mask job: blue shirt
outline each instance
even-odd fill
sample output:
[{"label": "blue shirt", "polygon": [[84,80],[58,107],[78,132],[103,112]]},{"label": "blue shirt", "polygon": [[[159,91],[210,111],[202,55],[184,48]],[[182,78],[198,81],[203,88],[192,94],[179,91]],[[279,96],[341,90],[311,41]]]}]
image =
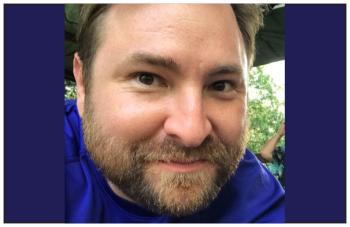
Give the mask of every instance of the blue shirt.
[{"label": "blue shirt", "polygon": [[284,191],[278,182],[251,152],[247,150],[236,172],[221,190],[217,198],[205,209],[193,215],[179,218],[155,214],[133,203],[127,201],[119,197],[111,190],[102,174],[98,169],[90,158],[83,141],[82,126],[75,101],[66,101],[64,125],[65,147],[65,164],[66,222],[76,222],[80,223],[84,222],[129,223],[167,223],[171,222],[178,223],[232,223],[265,222],[284,222]]}]

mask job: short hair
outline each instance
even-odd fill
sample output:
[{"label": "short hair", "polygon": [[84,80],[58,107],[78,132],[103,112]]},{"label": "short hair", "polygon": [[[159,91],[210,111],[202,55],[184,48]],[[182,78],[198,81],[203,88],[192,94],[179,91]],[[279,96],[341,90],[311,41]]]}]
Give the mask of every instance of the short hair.
[{"label": "short hair", "polygon": [[[89,91],[91,84],[90,85],[91,75],[91,66],[98,48],[101,40],[99,35],[101,26],[101,22],[107,10],[112,5],[104,4],[82,4],[80,10],[80,18],[76,35],[78,47],[78,54],[83,64],[83,76],[84,86],[87,92]],[[258,31],[263,25],[263,18],[264,6],[256,4],[231,4],[233,10],[235,14],[238,25],[243,38],[244,46],[246,51],[249,69],[253,65],[255,54],[255,36]]]}]

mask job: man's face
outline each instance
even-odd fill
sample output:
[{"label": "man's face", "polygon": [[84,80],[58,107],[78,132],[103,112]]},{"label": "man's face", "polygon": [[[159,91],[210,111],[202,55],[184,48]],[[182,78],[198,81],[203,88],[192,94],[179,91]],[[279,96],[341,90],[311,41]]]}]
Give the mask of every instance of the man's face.
[{"label": "man's face", "polygon": [[240,32],[230,5],[180,5],[164,4],[162,5],[122,5],[112,6],[107,12],[101,26],[101,44],[97,50],[91,72],[92,84],[90,92],[77,99],[83,100],[84,108],[79,110],[83,118],[85,143],[94,161],[113,186],[114,191],[122,197],[135,202],[157,213],[179,216],[191,214],[207,206],[216,196],[231,174],[235,171],[244,151],[244,145],[246,121],[246,89],[247,61]]}]

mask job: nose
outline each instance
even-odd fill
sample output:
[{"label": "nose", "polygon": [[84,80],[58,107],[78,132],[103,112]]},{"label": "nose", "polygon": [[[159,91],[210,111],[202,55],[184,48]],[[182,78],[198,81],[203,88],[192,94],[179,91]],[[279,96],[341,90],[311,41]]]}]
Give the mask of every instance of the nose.
[{"label": "nose", "polygon": [[164,130],[167,136],[172,138],[176,140],[181,144],[186,147],[196,147],[202,144],[205,139],[209,136],[212,130],[212,126],[211,122],[203,105],[203,98],[201,92],[194,92],[192,91],[178,97],[175,101],[175,105],[169,106],[169,114],[164,124]]}]

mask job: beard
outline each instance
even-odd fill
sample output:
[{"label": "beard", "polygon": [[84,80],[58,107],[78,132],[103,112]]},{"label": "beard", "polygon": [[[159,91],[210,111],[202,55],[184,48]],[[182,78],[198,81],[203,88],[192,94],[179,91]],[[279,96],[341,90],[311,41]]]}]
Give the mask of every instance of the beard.
[{"label": "beard", "polygon": [[[84,141],[92,159],[105,177],[127,196],[135,202],[145,208],[157,214],[174,216],[178,217],[183,216],[190,215],[207,207],[216,197],[229,178],[234,174],[244,154],[246,135],[246,124],[243,128],[239,138],[234,142],[230,144],[225,144],[218,138],[212,136],[208,136],[199,147],[191,148],[185,147],[170,138],[165,138],[162,143],[155,143],[148,139],[144,139],[136,141],[126,141],[114,136],[107,136],[102,127],[97,123],[92,106],[89,102],[85,102],[83,122]],[[181,172],[168,171],[159,168],[159,163],[166,163],[173,160],[181,160],[185,162],[189,160],[203,160],[209,165],[197,171]]]}]

